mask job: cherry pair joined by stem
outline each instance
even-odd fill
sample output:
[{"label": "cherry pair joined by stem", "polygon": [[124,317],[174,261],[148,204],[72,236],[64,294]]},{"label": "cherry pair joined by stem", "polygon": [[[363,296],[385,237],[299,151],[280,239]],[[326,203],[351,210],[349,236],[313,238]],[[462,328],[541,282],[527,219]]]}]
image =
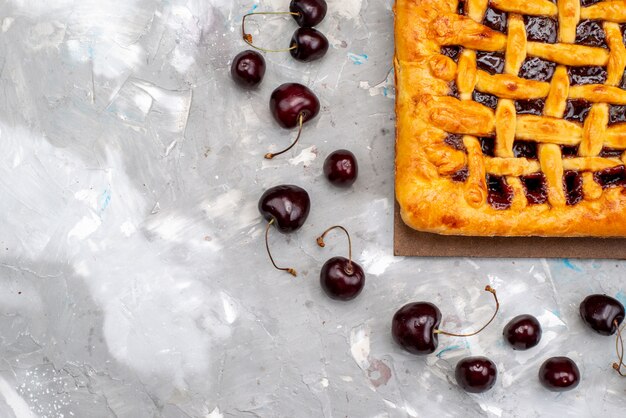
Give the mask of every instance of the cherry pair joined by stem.
[{"label": "cherry pair joined by stem", "polygon": [[347,235],[348,241],[348,258],[342,257],[334,257],[326,261],[320,272],[320,284],[325,293],[331,298],[337,300],[348,301],[357,297],[361,292],[365,283],[365,275],[362,267],[352,260],[352,246],[350,236],[348,232],[343,226],[337,225],[329,228],[320,236],[316,239],[318,246],[325,247],[324,237],[331,231],[335,229],[340,229]]},{"label": "cherry pair joined by stem", "polygon": [[278,267],[273,258],[269,247],[268,238],[270,226],[274,225],[279,232],[286,234],[296,231],[301,228],[308,216],[310,211],[310,198],[307,192],[303,188],[293,185],[280,185],[271,188],[264,192],[259,201],[258,208],[261,214],[268,222],[265,233],[265,238],[266,250],[271,262],[276,269],[288,272],[293,276],[297,276],[296,270],[289,267]]},{"label": "cherry pair joined by stem", "polygon": [[579,309],[581,317],[588,326],[600,335],[608,336],[616,334],[616,350],[618,361],[612,364],[613,369],[622,376],[626,377],[626,373],[622,371],[622,367],[626,367],[624,360],[624,345],[620,327],[625,317],[625,309],[622,303],[616,299],[606,295],[600,294],[595,294],[586,297],[581,303]]},{"label": "cherry pair joined by stem", "polygon": [[[325,55],[329,47],[329,43],[326,37],[320,32],[312,27],[323,21],[327,11],[327,6],[325,0],[293,0],[290,5],[290,12],[263,12],[249,13],[245,15],[242,20],[242,36],[245,42],[252,47],[265,52],[285,52],[289,51],[296,60],[307,62],[317,60]],[[294,33],[291,40],[289,48],[283,49],[271,49],[261,48],[253,44],[252,35],[246,32],[245,27],[246,18],[253,15],[280,15],[287,14],[292,15],[300,27]]]}]

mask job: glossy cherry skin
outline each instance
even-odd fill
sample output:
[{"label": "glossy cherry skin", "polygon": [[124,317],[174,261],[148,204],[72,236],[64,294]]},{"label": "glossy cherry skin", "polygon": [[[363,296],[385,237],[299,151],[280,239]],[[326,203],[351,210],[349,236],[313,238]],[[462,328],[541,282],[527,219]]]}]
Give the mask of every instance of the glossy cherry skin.
[{"label": "glossy cherry skin", "polygon": [[355,182],[358,176],[358,165],[355,155],[351,152],[344,149],[340,149],[329,154],[324,163],[323,170],[325,176],[331,184],[341,187],[349,187]]},{"label": "glossy cherry skin", "polygon": [[299,119],[301,113],[303,116],[303,123],[315,117],[319,113],[320,107],[320,102],[314,93],[307,87],[297,83],[285,83],[275,89],[272,94],[270,100],[270,111],[277,122],[284,128],[293,128],[299,125]]},{"label": "glossy cherry skin", "polygon": [[363,289],[365,282],[365,275],[362,267],[353,261],[351,263],[346,257],[333,257],[327,261],[323,266],[320,273],[320,284],[325,293],[331,298],[336,300],[347,301],[351,300],[357,297]]},{"label": "glossy cherry skin", "polygon": [[392,321],[392,335],[394,340],[408,352],[419,355],[424,355],[432,353],[436,350],[438,343],[438,335],[434,333],[441,321],[441,312],[434,304],[427,302],[413,302],[405,305],[396,312]]},{"label": "glossy cherry skin", "polygon": [[300,27],[313,27],[320,23],[326,15],[327,11],[327,4],[325,0],[292,0],[289,7],[290,12],[299,14],[293,16],[293,17]]},{"label": "glossy cherry skin", "polygon": [[578,386],[580,379],[580,373],[578,368],[574,361],[567,357],[552,357],[545,361],[542,365],[539,371],[539,379],[543,386],[551,391],[560,392],[571,390]]},{"label": "glossy cherry skin", "polygon": [[265,60],[261,54],[255,51],[247,50],[238,54],[233,60],[231,67],[231,75],[234,81],[240,86],[246,88],[253,88],[259,85],[263,79],[266,69]]},{"label": "glossy cherry skin", "polygon": [[480,356],[476,356],[463,359],[456,365],[455,374],[457,383],[464,391],[471,393],[482,393],[488,391],[495,385],[497,378],[497,369],[495,364],[488,358]]},{"label": "glossy cherry skin", "polygon": [[599,334],[607,336],[614,334],[617,330],[616,321],[619,326],[625,318],[625,310],[623,305],[617,300],[609,296],[600,294],[595,294],[586,297],[580,305],[580,314],[585,323]]},{"label": "glossy cherry skin", "polygon": [[294,46],[297,48],[289,50],[292,57],[299,61],[308,62],[316,60],[323,57],[327,52],[329,48],[329,44],[327,38],[320,32],[312,28],[298,28],[294,33],[291,40],[290,47]]},{"label": "glossy cherry skin", "polygon": [[307,218],[310,210],[310,199],[308,193],[300,187],[293,185],[280,185],[268,189],[261,197],[258,204],[259,211],[267,221],[275,220],[274,223],[277,229],[283,233],[289,233],[297,230],[303,225]]},{"label": "glossy cherry skin", "polygon": [[503,331],[504,338],[514,350],[526,350],[536,346],[540,341],[542,334],[542,329],[538,320],[533,315],[519,315],[512,319],[505,327]]}]

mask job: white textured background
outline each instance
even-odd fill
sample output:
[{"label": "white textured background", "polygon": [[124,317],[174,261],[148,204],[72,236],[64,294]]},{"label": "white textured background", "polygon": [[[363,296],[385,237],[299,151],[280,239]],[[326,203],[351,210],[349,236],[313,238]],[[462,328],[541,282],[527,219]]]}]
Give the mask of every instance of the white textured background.
[{"label": "white textured background", "polygon": [[[576,307],[587,294],[604,291],[626,303],[624,263],[610,261],[423,259],[401,259],[392,257],[393,165],[393,85],[389,74],[393,52],[391,0],[329,0],[329,15],[320,26],[332,45],[324,60],[308,64],[295,63],[287,53],[267,55],[268,73],[260,89],[249,93],[234,87],[229,75],[230,59],[245,47],[239,33],[240,17],[249,10],[285,10],[289,0],[0,0],[0,417],[278,417],[577,416],[618,417],[626,410],[626,381],[611,371],[615,340],[593,334],[581,324]],[[489,316],[493,305],[482,289],[488,282],[499,290],[503,314],[481,335],[465,340],[441,336],[438,353],[421,359],[404,353],[390,341],[389,322],[396,309],[411,300],[431,300],[442,309],[446,329],[468,330]],[[291,236],[271,235],[278,261],[288,261],[302,273],[296,280],[272,269],[265,255],[257,200],[265,188],[282,183],[297,183],[311,192],[312,214],[300,232]],[[316,248],[314,237],[335,222],[352,230],[356,257],[368,273],[365,292],[351,304],[332,302],[320,292],[318,270],[328,257],[345,253],[344,238],[329,238],[327,249]],[[270,91],[286,80],[309,84],[324,105],[319,117],[306,126],[302,141],[292,153],[267,162],[262,155],[287,144],[294,133],[279,128],[267,111]],[[469,354],[486,354],[499,365],[500,379],[492,391],[481,396],[462,393],[453,380],[455,362]],[[556,395],[541,388],[536,378],[539,365],[551,355],[569,355],[578,362],[584,379],[576,391]],[[527,353],[514,352],[503,345],[500,331],[509,318],[522,313],[536,314],[545,326],[543,344]],[[358,156],[362,175],[349,191],[333,189],[321,176],[321,165],[328,152],[346,146]],[[289,17],[268,20],[257,40],[268,45],[286,46],[296,25]]]}]

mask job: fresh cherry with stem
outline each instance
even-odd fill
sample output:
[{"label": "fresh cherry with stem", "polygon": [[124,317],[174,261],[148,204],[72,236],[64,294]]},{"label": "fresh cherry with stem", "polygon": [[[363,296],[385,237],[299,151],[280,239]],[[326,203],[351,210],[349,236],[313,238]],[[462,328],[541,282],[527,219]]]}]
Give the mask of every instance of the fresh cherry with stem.
[{"label": "fresh cherry with stem", "polygon": [[298,83],[284,83],[275,89],[271,94],[269,106],[274,119],[284,128],[293,128],[298,126],[298,132],[296,137],[290,146],[283,150],[275,153],[266,153],[265,159],[271,159],[288,151],[295,146],[301,135],[304,123],[314,118],[318,115],[320,108],[320,104],[319,100],[313,92],[307,87]]},{"label": "fresh cherry with stem", "polygon": [[542,329],[540,323],[533,315],[519,315],[512,319],[505,327],[503,331],[503,335],[505,339],[514,350],[527,350],[539,344],[542,334]]},{"label": "fresh cherry with stem", "polygon": [[350,235],[343,226],[337,225],[329,228],[320,236],[317,239],[318,246],[325,247],[324,237],[331,231],[335,229],[341,229],[347,235],[348,241],[348,258],[342,257],[334,257],[326,261],[321,270],[320,275],[320,283],[323,290],[330,298],[338,300],[347,301],[354,299],[361,293],[365,283],[365,275],[362,267],[352,260],[352,247]]},{"label": "fresh cherry with stem", "polygon": [[626,377],[626,373],[622,371],[622,367],[626,367],[624,360],[624,345],[620,327],[625,317],[625,309],[620,301],[607,295],[599,294],[595,294],[586,297],[581,303],[579,309],[581,317],[586,324],[592,329],[601,335],[608,336],[616,334],[616,350],[618,361],[611,366],[622,376]]},{"label": "fresh cherry with stem", "polygon": [[441,319],[441,312],[434,304],[427,302],[417,302],[406,304],[395,313],[392,322],[392,335],[395,341],[408,352],[419,355],[426,355],[434,352],[438,345],[438,334],[460,337],[468,337],[476,335],[486,328],[495,318],[499,310],[499,302],[495,290],[491,286],[487,285],[484,290],[492,294],[496,304],[496,308],[494,313],[487,323],[475,332],[464,334],[454,333],[438,329]]},{"label": "fresh cherry with stem", "polygon": [[457,383],[464,391],[471,393],[482,393],[488,391],[495,385],[497,378],[497,368],[494,362],[486,357],[480,356],[473,356],[461,360],[456,366],[455,371],[455,375]]},{"label": "fresh cherry with stem", "polygon": [[263,79],[266,69],[265,60],[261,54],[255,51],[247,50],[239,53],[233,60],[231,67],[231,76],[236,83],[242,87],[247,88],[253,88],[259,85]]},{"label": "fresh cherry with stem", "polygon": [[289,267],[278,267],[275,262],[269,248],[268,237],[270,226],[274,225],[278,231],[285,234],[293,232],[297,230],[303,225],[307,218],[310,210],[310,199],[308,194],[303,188],[293,185],[280,185],[271,188],[265,191],[259,200],[258,207],[261,214],[268,222],[265,232],[265,240],[266,250],[271,262],[276,269],[288,272],[293,276],[297,276],[296,270]]}]

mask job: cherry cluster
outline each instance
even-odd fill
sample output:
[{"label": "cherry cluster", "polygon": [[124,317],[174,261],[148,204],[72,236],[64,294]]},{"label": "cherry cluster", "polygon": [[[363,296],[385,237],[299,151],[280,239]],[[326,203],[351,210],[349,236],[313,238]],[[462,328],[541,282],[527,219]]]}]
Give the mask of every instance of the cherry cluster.
[{"label": "cherry cluster", "polygon": [[[328,39],[320,32],[313,28],[323,20],[327,12],[327,5],[325,0],[292,0],[288,12],[257,12],[244,15],[242,21],[242,37],[247,44],[256,49],[265,52],[284,52],[289,51],[295,59],[306,62],[316,60],[323,57],[329,49]],[[289,48],[276,50],[261,48],[253,44],[252,35],[246,32],[245,25],[247,17],[257,15],[280,15],[287,14],[292,16],[299,26],[293,34]],[[252,50],[245,50],[234,58],[231,69],[231,73],[235,81],[242,86],[248,88],[255,87],[260,84],[264,76],[266,68],[265,60],[261,54]]]},{"label": "cherry cluster", "polygon": [[[295,59],[302,61],[312,61],[323,57],[328,50],[329,44],[327,38],[313,27],[323,20],[327,12],[327,5],[325,0],[292,0],[288,12],[259,12],[245,14],[242,20],[242,36],[245,42],[256,49],[266,52],[278,52],[289,51]],[[296,138],[289,147],[279,152],[266,154],[264,158],[271,159],[288,151],[297,143],[301,135],[304,123],[316,117],[320,109],[320,102],[316,95],[307,87],[298,83],[285,83],[274,90],[270,99],[270,110],[277,123],[287,129],[298,127],[298,132]],[[284,50],[271,50],[257,47],[252,42],[252,35],[246,32],[245,28],[246,18],[255,15],[268,15],[290,14],[300,26],[293,35],[291,46]],[[251,89],[257,87],[263,80],[266,70],[266,63],[264,57],[258,52],[251,50],[247,50],[238,54],[233,60],[231,66],[231,75],[234,81],[243,88]]]},{"label": "cherry cluster", "polygon": [[[306,190],[298,186],[287,184],[273,187],[265,191],[259,200],[258,208],[263,217],[268,221],[265,233],[265,244],[270,261],[275,268],[297,276],[296,270],[290,267],[279,267],[274,260],[269,247],[268,237],[270,228],[273,224],[279,232],[286,234],[299,230],[305,222],[309,214],[311,205],[310,198]],[[246,18],[252,15],[263,14],[291,14],[300,27],[293,35],[289,51],[294,58],[301,61],[312,61],[323,57],[328,49],[328,41],[322,33],[313,28],[323,20],[327,12],[326,0],[292,0],[288,12],[271,12],[251,13],[244,16],[242,23],[242,37],[250,46],[265,52],[279,52],[283,50],[269,50],[256,47],[252,42],[252,36],[245,31]],[[320,110],[320,102],[316,95],[307,87],[298,83],[285,83],[276,88],[271,94],[269,106],[271,114],[279,125],[287,129],[298,127],[297,136],[290,146],[279,152],[266,154],[264,158],[271,159],[288,151],[295,146],[301,136],[303,125],[317,116]],[[320,284],[325,293],[331,298],[345,301],[353,299],[360,294],[364,286],[365,276],[362,267],[352,260],[352,246],[349,232],[342,226],[338,225],[330,228],[317,238],[317,244],[321,247],[325,246],[324,238],[331,230],[340,229],[348,236],[349,257],[332,257],[323,266],[320,273]],[[340,149],[328,155],[323,166],[324,175],[331,184],[340,187],[350,187],[358,178],[358,165],[355,155],[348,150]],[[266,64],[262,55],[256,51],[248,50],[240,53],[234,58],[231,68],[231,75],[234,81],[243,88],[253,88],[259,85],[263,79],[266,69]]]},{"label": "cherry cluster", "polygon": [[[329,46],[327,38],[320,32],[313,28],[323,20],[327,12],[327,5],[325,0],[292,0],[288,12],[263,12],[249,13],[243,16],[242,23],[242,37],[247,44],[256,49],[265,52],[284,52],[289,51],[296,60],[307,62],[322,58],[328,50]],[[274,50],[261,48],[253,44],[252,35],[246,32],[245,25],[247,17],[258,15],[280,15],[282,14],[291,15],[300,27],[293,34],[289,48]],[[247,50],[240,53],[234,58],[231,68],[231,74],[236,83],[245,88],[252,88],[260,85],[266,70],[265,58],[258,52],[251,50]]]},{"label": "cherry cluster", "polygon": [[[439,329],[442,316],[440,311],[434,304],[427,302],[412,302],[400,308],[393,317],[391,329],[393,338],[404,350],[417,355],[425,355],[433,353],[438,345],[438,334],[459,337],[469,337],[477,334],[486,328],[494,319],[499,309],[499,303],[495,290],[488,286],[484,289],[493,294],[497,308],[490,320],[480,330],[466,334],[453,333]],[[618,300],[606,295],[595,294],[584,299],[580,306],[580,316],[586,324],[601,335],[610,335],[617,334],[616,345],[618,360],[612,367],[621,375],[625,376],[621,369],[624,364],[624,350],[620,327],[624,319],[624,307]],[[495,385],[498,375],[496,364],[486,356],[471,356],[458,361],[455,370],[456,383],[468,393],[480,393],[488,391]],[[552,391],[561,392],[573,389],[578,386],[581,375],[576,363],[568,357],[553,357],[547,359],[540,367],[538,375],[539,380],[544,387]],[[514,318],[504,327],[503,334],[504,339],[513,350],[527,350],[538,345],[542,335],[542,326],[533,315],[519,315]]]}]

